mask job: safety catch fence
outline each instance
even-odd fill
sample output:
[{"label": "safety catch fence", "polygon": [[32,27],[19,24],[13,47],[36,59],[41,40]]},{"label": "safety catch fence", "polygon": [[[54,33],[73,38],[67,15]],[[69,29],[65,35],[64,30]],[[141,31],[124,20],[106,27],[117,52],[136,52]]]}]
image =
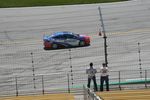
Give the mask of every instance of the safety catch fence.
[{"label": "safety catch fence", "polygon": [[[72,73],[60,74],[61,73],[56,74],[44,75],[28,76],[24,76],[6,77],[0,77],[0,96],[14,96],[23,95],[36,94],[40,94],[57,93],[83,93],[83,85],[86,86],[87,84],[87,76],[85,72],[80,72],[76,73]],[[118,90],[144,88],[150,88],[150,70],[123,70],[121,71],[110,71],[109,74],[109,80],[110,90]],[[97,83],[98,85],[98,90],[100,86],[100,73],[97,73],[96,76]],[[93,88],[93,83],[91,83],[91,91]]]}]

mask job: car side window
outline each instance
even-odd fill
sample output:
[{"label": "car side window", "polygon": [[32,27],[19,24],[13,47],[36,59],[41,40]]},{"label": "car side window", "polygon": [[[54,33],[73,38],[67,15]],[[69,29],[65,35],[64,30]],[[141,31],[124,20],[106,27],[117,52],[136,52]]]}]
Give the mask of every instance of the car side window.
[{"label": "car side window", "polygon": [[67,35],[65,33],[63,36],[64,39],[67,39]]},{"label": "car side window", "polygon": [[57,39],[61,38],[59,37],[61,36],[55,36],[52,38]]},{"label": "car side window", "polygon": [[73,35],[69,34],[65,34],[64,37],[70,39],[74,39],[77,38]]},{"label": "car side window", "polygon": [[56,39],[65,39],[67,38],[63,35],[59,35],[52,38]]}]

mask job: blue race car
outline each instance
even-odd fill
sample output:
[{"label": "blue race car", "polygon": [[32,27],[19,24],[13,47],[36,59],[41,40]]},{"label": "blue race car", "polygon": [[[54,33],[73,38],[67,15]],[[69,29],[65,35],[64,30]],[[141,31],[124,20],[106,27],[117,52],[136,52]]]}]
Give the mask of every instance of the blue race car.
[{"label": "blue race car", "polygon": [[51,35],[46,35],[43,37],[44,47],[45,50],[50,49],[57,49],[64,48],[79,47],[86,46],[90,45],[90,38],[89,36],[77,34],[70,32],[62,31],[64,32],[56,32]]}]

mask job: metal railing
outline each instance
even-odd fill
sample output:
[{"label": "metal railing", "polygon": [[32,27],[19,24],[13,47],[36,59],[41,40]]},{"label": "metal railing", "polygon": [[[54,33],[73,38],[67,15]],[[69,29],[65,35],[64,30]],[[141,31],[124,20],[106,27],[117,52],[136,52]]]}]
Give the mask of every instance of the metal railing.
[{"label": "metal railing", "polygon": [[84,96],[84,100],[104,100],[95,94],[97,93],[95,93],[91,90],[88,88],[86,88],[83,84],[83,88],[84,94],[83,92]]}]

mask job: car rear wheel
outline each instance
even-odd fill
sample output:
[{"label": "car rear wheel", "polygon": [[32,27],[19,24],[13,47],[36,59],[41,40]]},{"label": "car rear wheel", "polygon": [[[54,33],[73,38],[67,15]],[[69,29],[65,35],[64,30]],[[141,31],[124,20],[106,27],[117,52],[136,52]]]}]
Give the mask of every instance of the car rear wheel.
[{"label": "car rear wheel", "polygon": [[53,44],[52,47],[53,49],[57,49],[58,47],[58,45],[57,44]]},{"label": "car rear wheel", "polygon": [[80,41],[79,44],[79,46],[85,46],[85,42],[84,41]]}]

